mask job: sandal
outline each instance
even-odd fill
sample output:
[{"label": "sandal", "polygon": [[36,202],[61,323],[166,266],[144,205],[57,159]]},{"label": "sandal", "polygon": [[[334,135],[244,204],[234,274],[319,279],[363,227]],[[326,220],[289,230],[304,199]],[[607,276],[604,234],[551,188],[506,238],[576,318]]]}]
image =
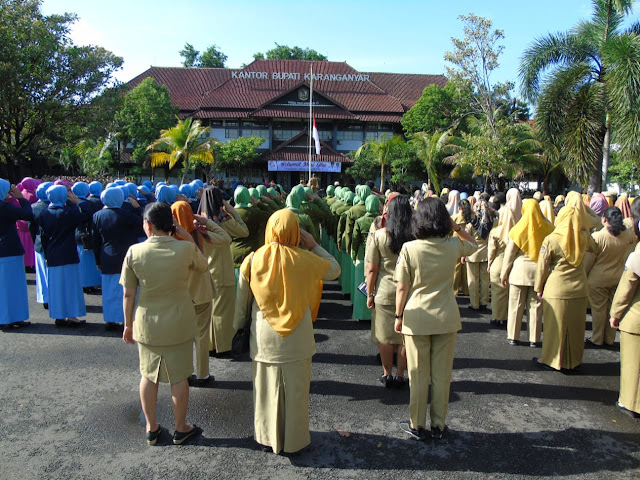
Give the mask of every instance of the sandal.
[{"label": "sandal", "polygon": [[175,431],[173,435],[173,445],[180,445],[193,436],[198,432],[199,429],[195,424],[192,429],[186,432]]}]

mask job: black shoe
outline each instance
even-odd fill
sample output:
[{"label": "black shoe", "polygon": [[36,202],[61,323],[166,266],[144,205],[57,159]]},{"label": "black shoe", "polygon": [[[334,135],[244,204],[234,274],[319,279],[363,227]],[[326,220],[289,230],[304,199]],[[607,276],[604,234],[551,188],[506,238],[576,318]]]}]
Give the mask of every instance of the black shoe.
[{"label": "black shoe", "polygon": [[557,370],[550,366],[546,364],[539,362],[538,361],[538,357],[533,357],[532,360],[533,364],[537,367],[541,369],[553,371],[557,371]]},{"label": "black shoe", "polygon": [[148,444],[148,445],[152,446],[156,445],[158,439],[161,433],[162,428],[159,424],[156,430],[157,431],[150,432],[146,432],[146,440]]},{"label": "black shoe", "polygon": [[105,327],[105,331],[114,331],[118,328],[118,324],[114,322],[106,322]]},{"label": "black shoe", "polygon": [[389,375],[385,376],[384,374],[379,377],[379,382],[383,384],[386,388],[391,388],[393,385],[393,380],[394,380],[392,375]]},{"label": "black shoe", "polygon": [[215,354],[215,358],[222,359],[228,359],[232,358],[232,353],[231,351],[227,351],[225,352],[217,353]]},{"label": "black shoe", "polygon": [[446,426],[444,430],[442,430],[438,427],[432,427],[431,430],[431,436],[433,440],[438,440],[442,439],[444,431],[446,428]]},{"label": "black shoe", "polygon": [[617,401],[616,402],[616,406],[624,413],[629,416],[633,418],[640,418],[640,414],[637,413],[627,409]]},{"label": "black shoe", "polygon": [[199,388],[211,386],[214,382],[215,381],[214,377],[210,374],[207,378],[201,379],[197,378],[196,375],[192,375],[188,377],[188,382],[189,386]]},{"label": "black shoe", "polygon": [[538,348],[539,346],[538,342],[530,342],[529,345],[532,348]]},{"label": "black shoe", "polygon": [[213,350],[209,351],[209,357],[215,358],[216,356],[216,350]]},{"label": "black shoe", "polygon": [[479,307],[479,311],[482,313],[487,313],[489,311],[487,305],[480,305]]},{"label": "black shoe", "polygon": [[49,308],[49,304],[47,303],[43,303],[43,308],[46,310],[50,309]]},{"label": "black shoe", "polygon": [[498,328],[500,328],[502,325],[501,321],[495,319],[491,319],[489,323],[494,326]]},{"label": "black shoe", "polygon": [[55,325],[59,327],[64,327],[68,325],[68,323],[66,319],[55,319]]},{"label": "black shoe", "polygon": [[586,346],[592,348],[600,348],[604,346],[601,343],[600,345],[596,344],[590,339],[586,339],[585,342]]},{"label": "black shoe", "polygon": [[518,341],[512,339],[508,339],[508,344],[514,346],[518,345]]},{"label": "black shoe", "polygon": [[86,324],[86,320],[82,319],[83,320],[78,320],[76,321],[67,319],[67,326],[72,327],[78,327]]},{"label": "black shoe", "polygon": [[192,429],[187,432],[181,432],[175,431],[173,435],[173,445],[181,445],[199,432],[199,428],[195,424]]},{"label": "black shoe", "polygon": [[480,311],[479,308],[475,308],[470,305],[469,304],[468,309],[475,312],[479,312]]},{"label": "black shoe", "polygon": [[403,389],[408,385],[408,381],[405,377],[395,376],[393,379],[393,387],[397,389]]},{"label": "black shoe", "polygon": [[411,428],[409,421],[405,421],[400,423],[401,430],[410,435],[412,439],[420,441],[426,441],[426,433],[425,429],[421,427],[417,429]]}]

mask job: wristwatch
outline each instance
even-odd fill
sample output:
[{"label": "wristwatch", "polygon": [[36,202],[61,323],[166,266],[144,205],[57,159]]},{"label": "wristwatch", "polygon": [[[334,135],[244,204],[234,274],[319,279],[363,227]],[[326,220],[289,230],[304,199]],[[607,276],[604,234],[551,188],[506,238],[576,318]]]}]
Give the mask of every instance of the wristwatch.
[{"label": "wristwatch", "polygon": [[402,318],[403,317],[403,313],[399,315],[395,315],[395,318],[398,319]]}]

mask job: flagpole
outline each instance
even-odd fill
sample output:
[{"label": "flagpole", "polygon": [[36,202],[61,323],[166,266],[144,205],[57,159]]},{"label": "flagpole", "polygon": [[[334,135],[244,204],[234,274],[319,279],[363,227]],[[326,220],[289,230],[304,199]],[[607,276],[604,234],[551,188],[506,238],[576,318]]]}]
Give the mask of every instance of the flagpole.
[{"label": "flagpole", "polygon": [[310,79],[309,112],[310,112],[309,117],[309,153],[308,155],[309,159],[308,163],[309,169],[309,176],[308,180],[311,181],[311,167],[312,143],[313,139],[312,130],[312,123],[313,119],[312,110],[313,86],[313,67],[311,63],[310,70]]}]

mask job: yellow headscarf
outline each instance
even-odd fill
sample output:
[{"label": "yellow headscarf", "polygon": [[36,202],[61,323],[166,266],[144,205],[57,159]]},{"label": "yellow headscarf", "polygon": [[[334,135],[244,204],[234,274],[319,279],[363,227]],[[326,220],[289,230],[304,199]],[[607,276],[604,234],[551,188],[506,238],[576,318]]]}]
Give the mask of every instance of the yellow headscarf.
[{"label": "yellow headscarf", "polygon": [[[564,254],[566,259],[572,266],[577,267],[582,263],[587,247],[587,233],[582,230],[583,224],[583,215],[577,207],[571,206],[565,206],[560,211],[556,220],[555,229],[551,235],[556,236],[559,244]],[[580,199],[580,204],[584,205],[581,198]]]},{"label": "yellow headscarf", "polygon": [[602,193],[607,201],[609,207],[615,206],[614,205],[613,198],[611,194],[608,192],[602,192]]},{"label": "yellow headscarf", "polygon": [[545,237],[554,231],[554,226],[544,217],[537,201],[533,199],[527,199],[523,201],[522,213],[522,217],[518,223],[511,229],[509,236],[514,242],[532,261],[537,262],[540,249],[543,241]]},{"label": "yellow headscarf", "polygon": [[580,212],[581,218],[582,226],[589,230],[597,226],[601,223],[601,217],[596,214],[590,207],[584,204],[582,195],[576,191],[572,191],[567,194],[565,202],[565,206],[575,207]]},{"label": "yellow headscarf", "polygon": [[296,329],[303,317],[307,308],[311,308],[312,316],[315,320],[320,303],[323,284],[322,278],[332,265],[329,261],[298,247],[300,240],[300,230],[297,216],[290,209],[283,209],[272,214],[267,223],[265,231],[265,245],[245,259],[240,270],[245,279],[250,282],[251,290],[260,309],[268,322],[281,337],[286,337]]},{"label": "yellow headscarf", "polygon": [[502,208],[499,212],[498,224],[493,230],[493,235],[501,239],[505,245],[508,243],[509,235],[510,230],[515,226],[517,222],[510,208]]},{"label": "yellow headscarf", "polygon": [[554,207],[558,207],[558,206],[560,203],[565,201],[565,196],[561,195],[557,195],[554,202]]},{"label": "yellow headscarf", "polygon": [[547,220],[554,225],[556,216],[551,197],[547,194],[539,205],[542,213]]}]

